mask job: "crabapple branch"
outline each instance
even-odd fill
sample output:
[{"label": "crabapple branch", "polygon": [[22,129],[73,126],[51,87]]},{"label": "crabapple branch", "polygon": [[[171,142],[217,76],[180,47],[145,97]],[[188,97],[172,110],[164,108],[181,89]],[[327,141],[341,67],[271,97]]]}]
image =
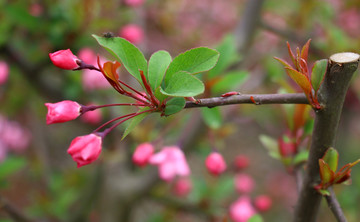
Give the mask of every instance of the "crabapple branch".
[{"label": "crabapple branch", "polygon": [[244,94],[234,95],[227,97],[218,97],[199,99],[195,102],[191,101],[186,102],[185,108],[207,107],[212,108],[212,107],[228,105],[239,104],[253,104],[257,105],[270,104],[309,104],[309,103],[304,93],[293,93],[291,94]]},{"label": "crabapple branch", "polygon": [[336,134],[342,110],[343,105],[347,91],[354,73],[357,69],[360,57],[357,53],[339,53],[331,56],[329,60],[325,77],[318,93],[319,100],[323,107],[323,109],[315,111],[315,120],[311,145],[304,180],[297,204],[295,209],[294,222],[315,222],[317,215],[322,196],[313,187],[321,182],[320,181],[318,160],[323,156],[328,148],[335,146],[335,142]]}]

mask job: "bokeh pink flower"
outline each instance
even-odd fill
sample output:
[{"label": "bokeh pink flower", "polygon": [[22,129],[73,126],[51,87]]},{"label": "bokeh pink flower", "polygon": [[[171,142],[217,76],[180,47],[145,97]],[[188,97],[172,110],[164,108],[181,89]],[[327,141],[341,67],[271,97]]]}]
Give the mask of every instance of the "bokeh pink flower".
[{"label": "bokeh pink flower", "polygon": [[133,163],[137,165],[142,167],[146,165],[153,154],[154,152],[154,148],[152,144],[150,143],[143,143],[139,145],[138,145],[135,150],[133,155],[132,158]]},{"label": "bokeh pink flower", "polygon": [[256,212],[254,208],[251,203],[251,199],[247,196],[240,196],[235,202],[230,205],[229,211],[231,219],[235,222],[247,222]]},{"label": "bokeh pink flower", "polygon": [[4,84],[7,81],[9,73],[9,68],[8,64],[4,61],[0,61],[0,85]]},{"label": "bokeh pink flower", "polygon": [[205,163],[206,167],[209,172],[214,175],[218,175],[224,172],[226,169],[227,168],[226,163],[223,158],[221,154],[217,152],[213,152],[206,158]]},{"label": "bokeh pink flower", "polygon": [[143,5],[145,0],[125,0],[125,4],[132,7],[137,7]]},{"label": "bokeh pink flower", "polygon": [[[111,86],[104,76],[99,72],[95,70],[85,69],[82,72],[82,84],[84,89],[87,90],[103,89],[110,88]],[[78,54],[80,59],[85,63],[90,65],[97,66],[97,57],[95,53],[89,48],[84,48],[80,50]],[[102,60],[101,57],[100,60]]]},{"label": "bokeh pink flower", "polygon": [[119,32],[119,36],[125,39],[134,44],[138,44],[142,42],[144,38],[144,33],[143,29],[139,26],[135,24],[129,24],[122,27]]},{"label": "bokeh pink flower", "polygon": [[190,169],[187,162],[184,154],[182,150],[177,146],[168,146],[166,147],[165,147],[159,152],[155,154],[149,159],[149,163],[153,165],[157,165],[158,166],[159,176],[163,180],[168,182],[172,180],[177,176],[189,176],[190,174]]},{"label": "bokeh pink flower", "polygon": [[249,174],[242,173],[241,174],[237,174],[235,177],[235,189],[240,193],[249,193],[254,189],[255,183],[251,176],[247,175]]},{"label": "bokeh pink flower", "polygon": [[173,193],[177,196],[182,197],[186,196],[191,192],[192,188],[192,183],[190,179],[191,178],[185,177],[181,178],[178,178],[180,179],[176,180],[173,186]]},{"label": "bokeh pink flower", "polygon": [[260,212],[264,212],[269,210],[272,206],[272,201],[270,197],[266,195],[260,195],[255,198],[254,203],[255,208]]}]

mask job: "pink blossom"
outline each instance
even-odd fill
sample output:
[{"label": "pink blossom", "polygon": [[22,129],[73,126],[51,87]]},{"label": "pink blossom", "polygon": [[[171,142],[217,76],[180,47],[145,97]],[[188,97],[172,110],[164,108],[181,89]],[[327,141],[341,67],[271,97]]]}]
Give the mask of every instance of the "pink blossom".
[{"label": "pink blossom", "polygon": [[132,157],[133,162],[137,165],[142,167],[143,166],[147,165],[148,162],[152,155],[153,155],[154,151],[153,145],[150,143],[142,143],[136,147],[135,151]]},{"label": "pink blossom", "polygon": [[53,53],[49,53],[49,56],[54,65],[62,69],[71,70],[78,68],[79,68],[78,62],[80,62],[80,60],[72,53],[70,49],[66,49],[68,50],[60,50]]},{"label": "pink blossom", "polygon": [[251,206],[251,201],[249,197],[245,196],[241,196],[243,197],[239,197],[235,202],[231,204],[229,211],[231,219],[235,222],[247,222],[256,212],[252,205]]},{"label": "pink blossom", "polygon": [[34,3],[30,5],[29,12],[32,16],[36,17],[40,16],[43,12],[44,10],[42,5],[38,3]]},{"label": "pink blossom", "polygon": [[173,187],[173,190],[174,194],[180,197],[188,195],[191,192],[192,188],[192,184],[190,179],[188,178],[179,178],[175,183]]},{"label": "pink blossom", "polygon": [[91,124],[96,125],[100,123],[102,119],[102,113],[100,109],[96,109],[94,110],[90,110],[84,113],[80,116],[80,118],[83,122]]},{"label": "pink blossom", "polygon": [[245,155],[239,155],[235,157],[234,166],[235,164],[236,169],[240,169],[239,170],[247,168],[249,166],[249,162],[250,162],[248,157]]},{"label": "pink blossom", "polygon": [[176,146],[167,146],[169,147],[164,147],[161,151],[156,154],[155,154],[149,159],[149,163],[153,165],[158,165],[159,174],[160,178],[166,181],[171,181],[176,175],[181,176],[187,176],[190,174],[190,170],[188,165],[184,154],[180,148]]},{"label": "pink blossom", "polygon": [[99,156],[101,152],[102,138],[99,136],[95,134],[91,134],[77,137],[71,142],[70,146],[67,151],[72,157],[73,159],[77,164],[78,168],[85,165],[89,164],[95,161]]},{"label": "pink blossom", "polygon": [[235,189],[240,193],[249,193],[253,190],[254,186],[254,180],[247,174],[243,173],[241,174],[237,174],[235,177]]},{"label": "pink blossom", "polygon": [[22,151],[27,148],[30,142],[31,136],[30,132],[23,128],[19,123],[11,121],[7,121],[0,132],[0,137],[4,144],[8,147],[14,151]]},{"label": "pink blossom", "polygon": [[[95,71],[97,70],[84,69],[82,73],[82,84],[85,90],[103,89],[111,87],[111,86],[101,72]],[[80,50],[78,54],[80,59],[87,64],[95,66],[97,66],[97,58],[96,54],[90,49],[88,48],[84,48]],[[100,57],[100,61],[102,60]]]},{"label": "pink blossom", "polygon": [[81,107],[78,103],[73,101],[72,101],[67,100],[56,103],[45,103],[45,105],[48,109],[47,117],[46,118],[47,124],[60,123],[69,121],[75,119],[80,115]]},{"label": "pink blossom", "polygon": [[2,61],[0,61],[0,85],[4,84],[7,81],[9,73],[9,68],[6,62]]},{"label": "pink blossom", "polygon": [[221,154],[217,152],[213,152],[206,158],[205,163],[205,164],[209,172],[214,175],[218,175],[225,171],[227,166],[226,167],[226,163],[223,158]]},{"label": "pink blossom", "polygon": [[134,44],[137,44],[142,42],[144,38],[144,33],[142,29],[142,28],[137,25],[133,24],[128,24],[130,25],[123,26],[120,31],[119,34],[119,36],[124,38],[130,42]]},{"label": "pink blossom", "polygon": [[270,209],[272,205],[272,201],[269,196],[265,195],[260,195],[255,198],[254,203],[255,206],[258,211],[263,212],[268,211]]},{"label": "pink blossom", "polygon": [[144,0],[125,0],[125,4],[129,6],[135,7],[140,6],[144,3]]}]

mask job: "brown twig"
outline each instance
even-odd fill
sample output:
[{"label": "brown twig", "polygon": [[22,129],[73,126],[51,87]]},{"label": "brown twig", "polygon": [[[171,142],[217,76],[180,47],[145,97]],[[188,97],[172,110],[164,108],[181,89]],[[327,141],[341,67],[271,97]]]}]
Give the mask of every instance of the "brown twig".
[{"label": "brown twig", "polygon": [[8,214],[15,222],[30,222],[33,220],[31,220],[22,212],[16,207],[12,204],[5,198],[1,196],[0,197],[0,210],[2,210]]},{"label": "brown twig", "polygon": [[195,102],[190,101],[186,102],[185,108],[210,107],[208,108],[219,106],[238,104],[253,104],[257,105],[270,104],[309,104],[306,96],[302,93],[294,93],[290,94],[245,94],[235,95],[227,97],[218,97],[199,99]]},{"label": "brown twig", "polygon": [[330,209],[333,213],[338,222],[347,222],[347,220],[336,197],[335,193],[332,188],[331,186],[328,190],[330,192],[330,196],[327,196],[325,197],[327,201],[328,205]]},{"label": "brown twig", "polygon": [[315,112],[316,113],[312,139],[304,180],[297,204],[295,209],[294,222],[315,222],[321,200],[321,196],[314,188],[314,186],[320,183],[319,170],[319,166],[318,161],[324,154],[329,147],[335,147],[335,142],[336,134],[345,97],[352,77],[358,65],[360,56],[354,53],[338,53],[330,57],[326,74],[318,94],[320,103],[322,104],[324,108]]}]

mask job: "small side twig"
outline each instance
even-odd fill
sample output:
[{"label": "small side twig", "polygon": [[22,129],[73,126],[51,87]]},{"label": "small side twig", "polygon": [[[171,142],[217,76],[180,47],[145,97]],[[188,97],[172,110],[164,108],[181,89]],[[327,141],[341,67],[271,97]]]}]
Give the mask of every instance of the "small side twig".
[{"label": "small side twig", "polygon": [[218,97],[199,99],[195,102],[189,101],[186,103],[185,108],[206,107],[212,108],[212,107],[228,105],[237,104],[253,104],[257,105],[270,104],[309,104],[309,103],[306,97],[303,93],[293,93],[289,94],[245,94],[235,95],[228,97]]},{"label": "small side twig", "polygon": [[336,197],[335,193],[332,187],[329,187],[328,190],[330,192],[330,196],[327,196],[325,197],[327,201],[328,205],[330,209],[333,213],[338,222],[347,222],[347,220]]},{"label": "small side twig", "polygon": [[32,222],[32,220],[30,219],[22,212],[16,207],[12,204],[5,198],[1,196],[0,197],[0,211],[2,210],[8,214],[15,222]]}]

